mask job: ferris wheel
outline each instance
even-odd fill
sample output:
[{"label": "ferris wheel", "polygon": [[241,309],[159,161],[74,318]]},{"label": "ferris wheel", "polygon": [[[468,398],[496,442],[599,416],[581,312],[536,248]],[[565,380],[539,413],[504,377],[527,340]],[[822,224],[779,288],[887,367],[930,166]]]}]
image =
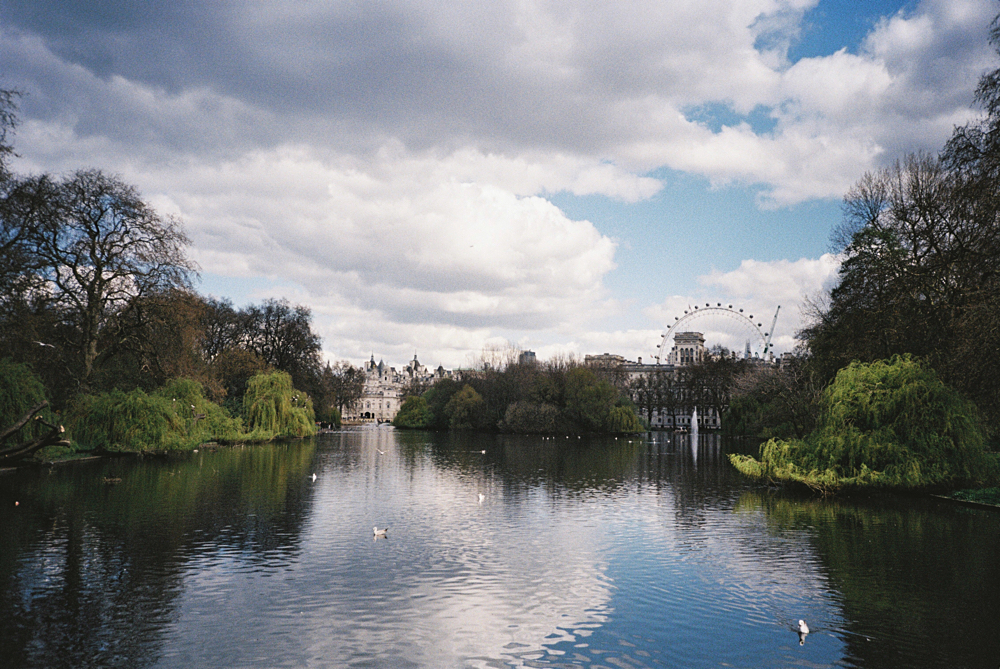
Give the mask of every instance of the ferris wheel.
[{"label": "ferris wheel", "polygon": [[713,305],[707,302],[704,306],[696,305],[684,311],[682,316],[675,317],[674,321],[663,334],[655,357],[657,364],[666,363],[673,344],[675,334],[681,332],[699,332],[704,336],[706,346],[711,347],[719,344],[738,354],[748,357],[766,357],[771,348],[771,341],[780,306],[776,310],[770,327],[767,331],[763,330],[763,324],[752,314],[745,313],[744,309],[720,303]]}]

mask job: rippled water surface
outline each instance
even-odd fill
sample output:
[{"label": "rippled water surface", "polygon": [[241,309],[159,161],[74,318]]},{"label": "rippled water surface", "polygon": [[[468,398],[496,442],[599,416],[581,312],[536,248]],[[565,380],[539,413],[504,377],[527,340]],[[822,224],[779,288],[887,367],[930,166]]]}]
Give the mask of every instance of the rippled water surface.
[{"label": "rippled water surface", "polygon": [[[724,458],[731,446],[705,434],[694,448],[688,435],[656,434],[639,439],[555,439],[412,433],[373,428],[341,431],[294,444],[201,450],[183,457],[114,460],[0,474],[0,666],[7,667],[928,667],[996,667],[1000,662],[1000,513],[915,497],[821,500],[770,490],[741,479]],[[805,618],[812,632],[800,640],[794,626]],[[387,539],[372,536],[375,526],[389,526]]]}]

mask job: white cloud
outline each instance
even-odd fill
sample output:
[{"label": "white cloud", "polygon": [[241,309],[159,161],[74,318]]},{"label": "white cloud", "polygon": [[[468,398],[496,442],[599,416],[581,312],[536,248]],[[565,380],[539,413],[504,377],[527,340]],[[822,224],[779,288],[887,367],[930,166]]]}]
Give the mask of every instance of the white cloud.
[{"label": "white cloud", "polygon": [[736,350],[743,349],[746,328],[741,319],[712,315],[714,310],[703,307],[729,307],[758,323],[762,332],[767,333],[776,312],[778,316],[772,338],[772,345],[777,354],[795,348],[795,335],[807,322],[801,308],[805,301],[833,288],[837,281],[840,259],[832,254],[824,254],[820,258],[763,262],[745,259],[737,269],[726,272],[714,271],[699,277],[699,283],[706,288],[700,296],[672,296],[660,304],[645,309],[647,317],[669,326],[700,306],[702,313],[692,320],[690,327],[704,333],[707,345],[721,344]]},{"label": "white cloud", "polygon": [[[271,279],[312,307],[332,357],[366,358],[373,345],[406,361],[416,347],[428,361],[454,365],[492,336],[524,340],[540,351],[618,351],[631,357],[651,355],[656,330],[629,323],[600,328],[593,323],[627,311],[605,283],[616,269],[616,240],[587,220],[566,214],[546,199],[559,192],[627,204],[648,201],[662,190],[652,171],[666,168],[704,176],[717,186],[757,186],[763,207],[781,207],[818,198],[839,198],[861,174],[910,150],[939,148],[954,127],[971,117],[971,96],[980,73],[997,63],[985,37],[996,5],[988,0],[929,0],[882,20],[860,46],[791,63],[787,55],[816,0],[721,0],[621,4],[527,0],[481,3],[403,2],[353,11],[349,5],[290,3],[239,9],[207,2],[189,16],[140,8],[127,20],[104,25],[104,15],[66,7],[68,30],[48,25],[45,0],[10,0],[0,12],[0,67],[5,83],[26,90],[17,142],[20,170],[57,172],[95,165],[133,181],[161,211],[180,215],[195,243],[193,255],[208,274]],[[702,276],[705,292],[750,304],[756,314],[783,306],[776,341],[790,345],[792,305],[833,275],[835,259],[761,263],[748,260],[736,271]],[[684,116],[692,108],[729,110],[723,125]],[[672,297],[645,314],[661,324],[681,305]],[[774,124],[762,131],[744,116],[762,111]]]}]

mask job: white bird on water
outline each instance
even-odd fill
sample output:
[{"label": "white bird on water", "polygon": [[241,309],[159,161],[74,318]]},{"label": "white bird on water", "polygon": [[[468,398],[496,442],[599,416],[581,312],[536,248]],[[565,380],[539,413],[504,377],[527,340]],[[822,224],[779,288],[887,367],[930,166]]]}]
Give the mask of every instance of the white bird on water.
[{"label": "white bird on water", "polygon": [[799,619],[797,629],[799,640],[800,646],[804,645],[806,637],[810,631],[808,625],[804,622],[806,621]]},{"label": "white bird on water", "polygon": [[311,478],[313,482],[315,482],[317,478],[317,475],[314,473],[313,473]]},{"label": "white bird on water", "polygon": [[479,493],[478,496],[479,504],[482,504],[485,498],[485,496],[483,493]]},{"label": "white bird on water", "polygon": [[387,527],[380,530],[377,526],[373,526],[373,533],[375,537],[383,536],[382,537],[387,536],[387,532],[388,528]]}]

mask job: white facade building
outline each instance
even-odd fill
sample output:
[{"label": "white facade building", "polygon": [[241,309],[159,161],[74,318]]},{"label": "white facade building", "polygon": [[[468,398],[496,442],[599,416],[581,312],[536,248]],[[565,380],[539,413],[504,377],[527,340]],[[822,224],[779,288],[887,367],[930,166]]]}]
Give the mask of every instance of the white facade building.
[{"label": "white facade building", "polygon": [[361,398],[353,405],[344,409],[342,420],[346,423],[376,423],[391,422],[398,412],[407,389],[414,385],[425,389],[441,378],[450,377],[452,373],[440,366],[435,370],[431,370],[419,362],[416,355],[401,371],[386,365],[383,361],[375,362],[374,355],[364,364],[365,380]]}]

